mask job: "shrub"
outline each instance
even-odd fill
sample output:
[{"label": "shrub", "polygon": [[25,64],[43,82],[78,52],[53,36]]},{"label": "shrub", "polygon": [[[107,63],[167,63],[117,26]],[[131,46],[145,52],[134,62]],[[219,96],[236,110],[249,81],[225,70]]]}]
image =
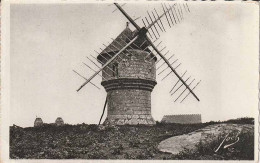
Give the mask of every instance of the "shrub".
[{"label": "shrub", "polygon": [[112,154],[115,155],[120,155],[121,154],[123,149],[124,149],[121,143],[118,147],[112,149]]},{"label": "shrub", "polygon": [[242,118],[232,119],[227,121],[227,123],[231,123],[242,124],[254,124],[254,118],[244,117]]}]

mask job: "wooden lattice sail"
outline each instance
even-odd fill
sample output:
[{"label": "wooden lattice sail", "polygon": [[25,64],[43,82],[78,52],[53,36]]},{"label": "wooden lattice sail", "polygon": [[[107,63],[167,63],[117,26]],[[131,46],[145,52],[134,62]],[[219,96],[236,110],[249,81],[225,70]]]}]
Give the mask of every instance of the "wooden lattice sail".
[{"label": "wooden lattice sail", "polygon": [[[119,10],[135,28],[133,32],[127,27],[119,35],[116,39],[112,39],[112,43],[108,45],[104,44],[105,48],[101,50],[97,57],[91,56],[86,58],[98,68],[97,70],[85,63],[83,64],[93,71],[93,75],[87,78],[74,71],[79,75],[86,80],[76,91],[80,91],[86,84],[90,83],[100,90],[100,88],[92,82],[92,79],[99,75],[102,79],[101,84],[107,92],[106,102],[105,103],[104,110],[108,104],[108,116],[105,123],[124,124],[153,124],[155,123],[151,115],[151,93],[156,83],[156,73],[158,69],[158,75],[165,74],[167,69],[171,70],[163,78],[163,80],[172,74],[178,79],[170,91],[171,96],[176,95],[174,102],[178,101],[182,102],[191,94],[198,101],[200,100],[194,92],[200,81],[194,86],[192,86],[195,79],[190,82],[191,76],[187,77],[187,70],[183,73],[177,72],[177,68],[182,64],[178,60],[174,58],[174,55],[169,52],[166,47],[160,48],[161,43],[158,40],[163,32],[166,32],[166,25],[162,22],[166,21],[168,26],[171,28],[184,20],[184,12],[189,13],[190,10],[187,4],[180,5],[176,3],[172,5],[167,4],[162,4],[163,13],[159,14],[156,9],[150,12],[147,11],[148,17],[142,18],[143,27],[140,26],[122,8],[125,4],[121,5],[114,3],[117,9],[112,12]],[[99,64],[95,63],[96,60]]]}]

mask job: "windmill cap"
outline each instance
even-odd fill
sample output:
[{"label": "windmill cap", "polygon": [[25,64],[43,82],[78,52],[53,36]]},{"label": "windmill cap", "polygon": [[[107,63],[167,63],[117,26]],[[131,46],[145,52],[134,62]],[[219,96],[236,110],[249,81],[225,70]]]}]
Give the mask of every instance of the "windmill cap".
[{"label": "windmill cap", "polygon": [[[132,40],[137,33],[137,30],[133,31],[130,29],[128,25],[127,25],[125,29],[112,41],[113,42],[109,44],[97,57],[97,59],[101,61],[105,59],[103,58],[110,59],[109,55],[112,56],[113,56],[115,52],[117,52],[124,47]],[[153,53],[149,54],[156,60],[157,60],[157,57],[152,54]],[[145,50],[148,51],[149,51],[149,49]]]},{"label": "windmill cap", "polygon": [[[112,40],[112,43],[107,46],[100,54],[104,56],[104,55],[108,55],[105,53],[109,53],[113,52],[112,53],[116,51],[120,51],[117,49],[122,49],[129,41],[129,39],[132,39],[133,35],[133,33],[129,27],[127,25],[126,27],[117,37],[113,42]],[[97,58],[99,59],[99,60],[103,58],[99,55],[98,56]]]}]

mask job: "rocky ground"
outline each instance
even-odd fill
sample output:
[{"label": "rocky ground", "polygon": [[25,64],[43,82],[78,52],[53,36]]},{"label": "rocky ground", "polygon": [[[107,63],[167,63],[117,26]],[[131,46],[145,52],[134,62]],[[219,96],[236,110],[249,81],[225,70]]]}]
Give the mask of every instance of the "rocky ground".
[{"label": "rocky ground", "polygon": [[227,124],[223,123],[219,124],[210,125],[206,127],[192,132],[184,135],[174,136],[163,141],[159,143],[158,147],[160,151],[167,152],[177,155],[183,152],[188,151],[191,153],[195,153],[199,151],[198,148],[204,148],[210,151],[215,156],[219,155],[220,158],[226,158],[221,156],[221,155],[229,153],[234,154],[236,149],[237,151],[240,145],[241,146],[240,153],[240,159],[248,159],[249,155],[253,158],[253,148],[246,148],[249,144],[241,144],[241,142],[244,142],[246,138],[245,136],[251,136],[252,140],[248,142],[253,147],[254,125],[252,124]]},{"label": "rocky ground", "polygon": [[[10,127],[10,158],[15,159],[98,159],[245,159],[252,160],[254,155],[252,155],[254,149],[254,145],[253,135],[246,133],[242,143],[247,150],[241,151],[240,146],[239,146],[238,151],[235,151],[236,156],[227,156],[220,153],[207,153],[208,148],[215,148],[215,146],[210,143],[206,146],[198,145],[194,151],[189,150],[185,150],[178,154],[172,154],[167,152],[163,152],[158,149],[158,145],[163,141],[174,136],[188,134],[216,123],[214,122],[209,123],[188,125],[174,124],[162,124],[158,123],[154,126],[144,126],[140,125],[136,126],[102,126],[82,124],[78,125],[52,126],[46,126],[35,128],[33,127],[23,128],[16,126]],[[241,123],[241,121],[231,123]],[[242,123],[248,123],[247,121]]]}]

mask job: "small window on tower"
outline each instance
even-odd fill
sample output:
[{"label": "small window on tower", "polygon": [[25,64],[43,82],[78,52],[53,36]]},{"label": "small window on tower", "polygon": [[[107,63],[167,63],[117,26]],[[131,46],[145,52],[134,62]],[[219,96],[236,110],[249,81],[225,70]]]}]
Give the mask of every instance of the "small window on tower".
[{"label": "small window on tower", "polygon": [[114,63],[112,68],[113,70],[113,77],[118,77],[118,63]]}]

